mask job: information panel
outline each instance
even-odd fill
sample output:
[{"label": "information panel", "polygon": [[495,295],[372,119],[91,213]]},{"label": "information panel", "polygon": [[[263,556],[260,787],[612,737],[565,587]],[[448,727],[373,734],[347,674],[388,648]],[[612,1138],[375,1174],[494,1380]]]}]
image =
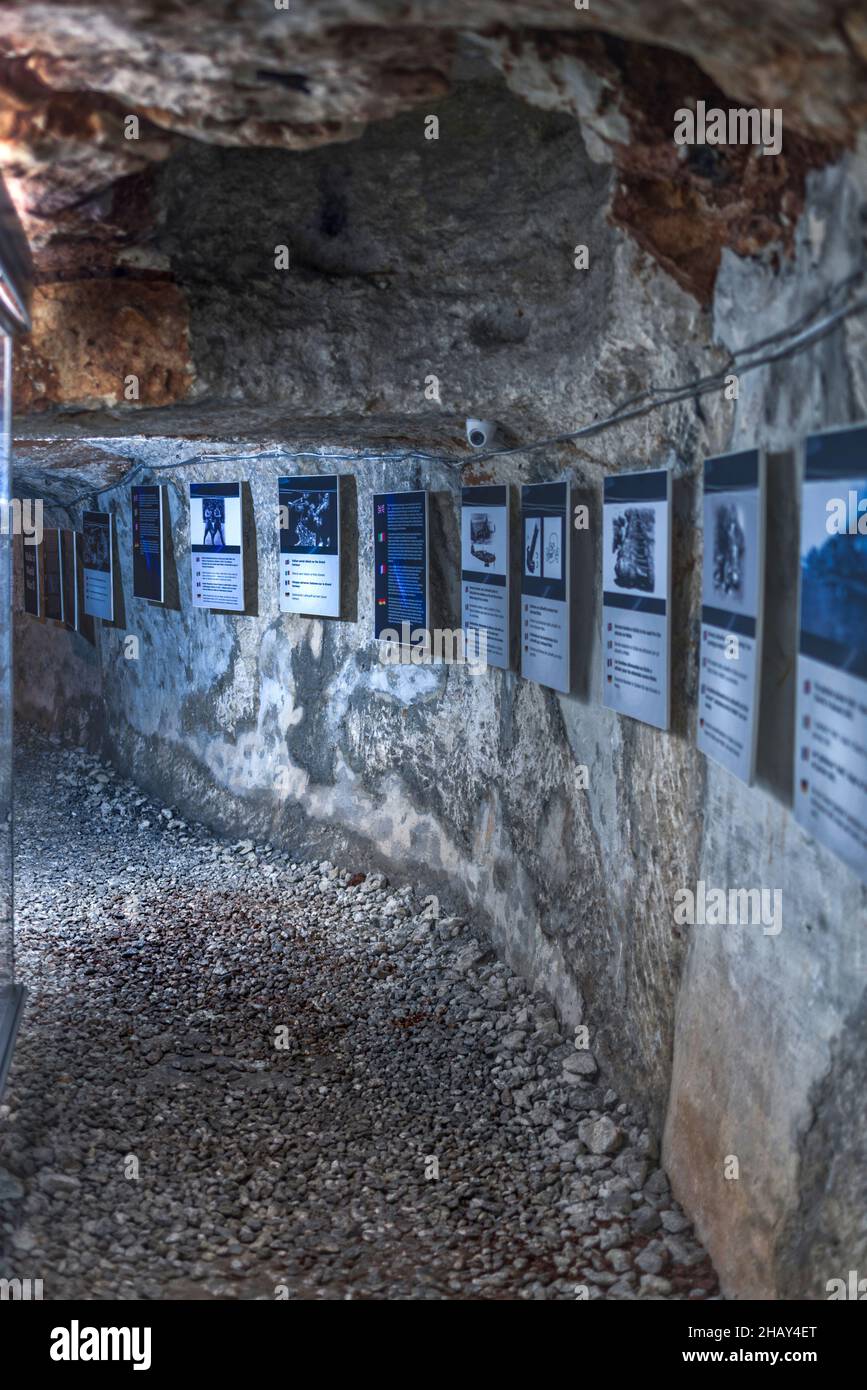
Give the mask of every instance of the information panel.
[{"label": "information panel", "polygon": [[867,881],[867,426],[862,425],[810,435],[806,440],[800,554],[800,616],[795,745],[795,815],[799,822]]},{"label": "information panel", "polygon": [[190,485],[190,513],[193,607],[239,611],[244,611],[243,538],[240,482],[228,483],[194,483]]},{"label": "information panel", "polygon": [[466,486],[462,488],[461,529],[462,626],[466,637],[469,632],[475,632],[479,652],[484,641],[487,665],[505,669],[510,667],[510,603],[509,490],[506,485]]},{"label": "information panel", "polygon": [[86,614],[112,622],[114,617],[113,594],[113,549],[111,541],[111,517],[109,513],[86,511],[83,517],[82,544],[82,558],[84,578],[84,610]]},{"label": "information panel", "polygon": [[764,574],[765,512],[765,460],[761,451],[754,449],[706,459],[704,466],[702,606],[699,699],[698,748],[748,784],[754,780],[758,726]]},{"label": "information panel", "polygon": [[133,570],[133,596],[161,604],[164,600],[164,519],[165,497],[164,487],[158,485],[143,485],[131,487]]},{"label": "information panel", "polygon": [[83,533],[73,532],[73,548],[75,560],[76,583],[75,588],[75,629],[90,642],[94,642],[95,632],[93,618],[86,613],[84,606],[84,588],[85,584],[83,558],[84,547],[83,538]]},{"label": "information panel", "polygon": [[570,691],[570,543],[569,510],[570,486],[568,482],[522,485],[521,526],[522,565],[521,596],[521,675],[565,694]]},{"label": "information panel", "polygon": [[414,631],[429,632],[428,575],[428,492],[420,490],[374,494],[374,552],[375,572],[374,632],[377,639],[396,632],[400,641],[406,644]]},{"label": "information panel", "polygon": [[670,722],[670,632],[669,628],[671,576],[670,537],[671,475],[666,469],[607,477],[604,481],[603,529],[603,653],[604,663],[603,700],[605,707],[666,730]]},{"label": "information panel", "polygon": [[280,611],[339,619],[341,590],[339,488],[337,475],[299,475],[278,478],[280,561]]},{"label": "information panel", "polygon": [[63,620],[66,626],[74,631],[76,627],[76,578],[74,544],[74,532],[68,529],[64,529],[59,532],[61,572],[61,587],[63,611]]},{"label": "information panel", "polygon": [[60,529],[48,526],[44,531],[44,599],[45,615],[47,619],[62,622],[64,617],[63,593],[60,546]]},{"label": "information panel", "polygon": [[26,538],[22,535],[21,541],[22,547],[23,600],[25,613],[37,618],[42,617],[42,586],[41,579],[42,557],[42,544],[33,545],[27,543]]}]

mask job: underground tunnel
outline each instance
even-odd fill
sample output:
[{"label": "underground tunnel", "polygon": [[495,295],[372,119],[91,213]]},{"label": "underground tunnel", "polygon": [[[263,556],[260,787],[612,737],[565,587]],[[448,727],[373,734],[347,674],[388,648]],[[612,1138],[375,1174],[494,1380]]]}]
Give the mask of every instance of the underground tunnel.
[{"label": "underground tunnel", "polygon": [[0,780],[3,820],[0,872],[0,1294],[50,1303],[485,1300],[678,1305],[685,1319],[744,1322],[746,1304],[867,1298],[867,291],[867,6],[767,0],[767,4],[335,0],[328,4],[33,4],[0,4],[0,312],[4,357]]}]

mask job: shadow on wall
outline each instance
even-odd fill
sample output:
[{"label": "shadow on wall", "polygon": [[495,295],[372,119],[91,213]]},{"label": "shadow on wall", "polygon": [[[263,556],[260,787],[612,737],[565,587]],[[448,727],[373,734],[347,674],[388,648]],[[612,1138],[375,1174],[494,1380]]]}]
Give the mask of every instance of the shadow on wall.
[{"label": "shadow on wall", "polygon": [[340,537],[341,559],[341,586],[340,607],[342,620],[354,624],[358,622],[358,567],[359,563],[358,544],[358,491],[355,476],[351,474],[341,474],[338,478],[341,531]]},{"label": "shadow on wall", "polygon": [[768,454],[767,465],[767,531],[763,641],[757,763],[757,783],[785,806],[791,806],[793,799],[793,769],[795,725],[795,675],[797,656],[800,501],[800,464],[797,450]]},{"label": "shadow on wall", "polygon": [[181,608],[180,589],[174,543],[174,528],[171,511],[171,502],[174,494],[179,492],[178,484],[171,484],[165,487],[165,515],[163,564],[164,586],[164,597],[163,608],[173,612],[179,612]]},{"label": "shadow on wall", "polygon": [[[572,516],[567,517],[567,526],[571,527],[570,572],[572,601],[570,616],[570,667],[572,674],[572,694],[585,705],[594,699],[592,654],[601,620],[601,607],[597,614],[595,603],[587,601],[586,596],[595,595],[597,570],[601,562],[600,527],[591,522],[595,514],[601,514],[601,498],[582,481],[572,478],[571,485]],[[582,505],[587,507],[590,524],[586,529],[575,529],[575,510]]]}]

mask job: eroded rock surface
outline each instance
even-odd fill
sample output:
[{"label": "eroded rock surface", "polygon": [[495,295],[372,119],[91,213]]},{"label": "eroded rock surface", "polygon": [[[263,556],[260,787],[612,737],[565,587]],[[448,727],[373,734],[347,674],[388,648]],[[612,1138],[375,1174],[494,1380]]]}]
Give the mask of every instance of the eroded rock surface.
[{"label": "eroded rock surface", "polygon": [[[580,120],[592,157],[618,171],[610,215],[702,303],[709,301],[724,246],[748,256],[775,244],[786,254],[804,198],[804,177],[852,143],[867,109],[864,75],[867,23],[863,7],[774,0],[763,6],[598,0],[587,13],[556,0],[515,6],[502,0],[401,5],[351,0],[271,11],[259,5],[193,4],[182,8],[139,0],[120,9],[105,3],[0,5],[0,156],[44,280],[177,278],[171,266],[153,250],[152,232],[159,219],[154,179],[160,168],[192,141],[210,145],[295,151],[357,139],[368,125],[411,110],[435,113],[440,102],[485,59],[525,101]],[[672,140],[674,111],[699,100],[778,106],[784,114],[784,151],[772,160],[746,149],[678,151]],[[44,371],[42,403],[90,405],[95,375]],[[192,389],[193,375],[176,366],[169,381],[144,389],[140,404],[180,399]],[[86,336],[92,329],[86,293],[69,292],[63,309]],[[186,324],[183,307],[167,321],[175,335],[170,351],[184,357]],[[158,372],[158,352],[143,365],[149,379]],[[381,190],[398,212],[400,188]],[[45,356],[39,320],[33,353]]]},{"label": "eroded rock surface", "polygon": [[641,1108],[620,1102],[587,1051],[579,1052],[550,1005],[498,962],[464,919],[446,916],[435,896],[419,901],[410,885],[394,892],[381,874],[291,858],[253,839],[223,843],[145,796],[94,758],[33,738],[22,743],[18,835],[20,973],[31,992],[0,1133],[0,1275],[43,1279],[45,1299],[231,1297],[560,1299],[709,1298],[718,1290],[713,1269],[672,1196]]}]

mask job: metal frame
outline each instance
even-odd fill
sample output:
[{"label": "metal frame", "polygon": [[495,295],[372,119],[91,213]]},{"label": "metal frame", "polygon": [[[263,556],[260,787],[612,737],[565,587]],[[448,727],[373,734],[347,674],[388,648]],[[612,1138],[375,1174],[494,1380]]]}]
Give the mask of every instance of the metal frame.
[{"label": "metal frame", "polygon": [[[30,301],[32,286],[32,264],[28,245],[8,192],[0,178],[0,344],[3,362],[2,400],[0,404],[0,469],[4,486],[11,493],[11,416],[12,356],[15,338],[31,328]],[[11,601],[5,617],[6,633],[0,633],[0,641],[4,642],[3,663],[8,674],[7,707],[4,717],[6,748],[0,748],[0,758],[9,758],[8,767],[3,769],[9,798],[9,822],[0,832],[8,835],[8,894],[4,895],[8,904],[8,937],[5,944],[8,964],[8,977],[0,987],[0,1098],[3,1093],[25,1001],[25,990],[14,978],[14,821],[12,813],[13,785],[11,764],[13,735],[12,690],[12,622],[11,603],[12,581],[12,539],[7,531],[0,539],[0,563],[4,568],[0,593]]]}]

